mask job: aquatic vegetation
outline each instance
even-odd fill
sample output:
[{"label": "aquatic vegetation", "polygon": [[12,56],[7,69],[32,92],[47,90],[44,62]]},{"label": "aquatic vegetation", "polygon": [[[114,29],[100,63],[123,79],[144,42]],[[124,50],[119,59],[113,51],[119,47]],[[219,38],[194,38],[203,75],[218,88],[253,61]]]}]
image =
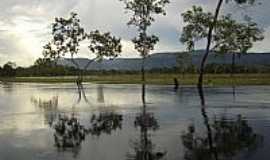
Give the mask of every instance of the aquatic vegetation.
[{"label": "aquatic vegetation", "polygon": [[55,131],[54,136],[55,144],[58,148],[62,148],[64,149],[66,148],[79,146],[85,139],[85,137],[89,132],[87,128],[80,124],[80,123],[77,118],[74,117],[74,113],[71,117],[63,116],[59,115],[59,119],[55,125],[54,126]]},{"label": "aquatic vegetation", "polygon": [[114,131],[118,129],[122,129],[122,123],[123,117],[122,115],[111,112],[104,112],[106,113],[102,113],[97,116],[96,114],[92,115],[90,122],[91,126],[89,129],[89,131],[92,135],[99,136],[103,133],[107,134],[111,134],[113,130]]},{"label": "aquatic vegetation", "polygon": [[258,148],[263,141],[263,137],[260,135],[255,133],[252,128],[248,123],[248,121],[244,119],[240,114],[235,119],[229,120],[225,117],[215,118],[212,124],[209,124],[206,138],[202,132],[201,134],[197,133],[194,125],[190,125],[187,132],[184,132],[181,137],[184,146],[186,150],[184,157],[187,160],[196,160],[227,159],[231,159],[240,153],[248,152],[250,153]]}]

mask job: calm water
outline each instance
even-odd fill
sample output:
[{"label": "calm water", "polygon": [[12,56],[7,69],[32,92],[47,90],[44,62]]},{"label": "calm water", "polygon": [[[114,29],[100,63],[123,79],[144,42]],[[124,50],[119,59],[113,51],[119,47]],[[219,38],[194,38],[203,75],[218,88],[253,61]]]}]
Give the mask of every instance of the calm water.
[{"label": "calm water", "polygon": [[[205,93],[207,104],[205,109],[201,109],[196,87],[184,87],[175,92],[172,86],[147,86],[146,93],[146,100],[147,104],[143,107],[141,100],[141,85],[105,85],[85,84],[85,94],[79,95],[75,84],[0,84],[0,160],[29,160],[33,159],[56,160],[67,160],[71,159],[86,160],[117,160],[132,159],[136,160],[157,159],[172,160],[213,159],[268,160],[270,155],[270,86],[261,86],[237,87],[235,97],[232,93],[232,88],[206,88]],[[54,136],[55,132],[55,126],[59,120],[59,116],[76,117],[82,126],[93,129],[77,147],[57,147]],[[100,126],[93,124],[96,122],[104,124]]]}]

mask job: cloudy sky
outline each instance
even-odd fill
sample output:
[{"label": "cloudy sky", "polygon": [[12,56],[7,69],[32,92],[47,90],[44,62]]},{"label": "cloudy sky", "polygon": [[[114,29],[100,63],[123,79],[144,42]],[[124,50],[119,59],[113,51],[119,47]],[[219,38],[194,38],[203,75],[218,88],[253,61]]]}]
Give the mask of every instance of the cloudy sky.
[{"label": "cloudy sky", "polygon": [[[124,13],[124,4],[118,0],[0,0],[0,65],[8,61],[15,61],[17,65],[26,66],[31,65],[35,59],[42,56],[42,47],[50,38],[50,25],[53,21],[55,17],[66,17],[73,11],[78,13],[83,26],[89,31],[96,29],[103,31],[110,31],[115,35],[122,38],[123,50],[122,57],[137,57],[136,51],[134,51],[132,43],[130,41],[136,34],[136,30],[131,27],[127,27],[126,24],[129,15]],[[160,40],[154,52],[171,51],[182,51],[186,48],[178,41],[183,23],[180,14],[188,9],[193,5],[200,5],[209,11],[213,11],[218,0],[171,0],[171,2],[167,7],[167,16],[158,18],[153,26],[151,27],[150,32],[159,36]],[[233,13],[237,17],[241,17],[247,13],[254,18],[259,25],[265,29],[265,41],[256,44],[252,51],[261,52],[265,52],[270,51],[270,18],[269,14],[270,0],[259,0],[262,4],[250,8],[236,6],[232,4],[225,4],[222,9],[224,14],[229,13]],[[82,46],[80,55],[87,57],[89,53],[86,48]],[[203,42],[196,47],[203,48]]]}]

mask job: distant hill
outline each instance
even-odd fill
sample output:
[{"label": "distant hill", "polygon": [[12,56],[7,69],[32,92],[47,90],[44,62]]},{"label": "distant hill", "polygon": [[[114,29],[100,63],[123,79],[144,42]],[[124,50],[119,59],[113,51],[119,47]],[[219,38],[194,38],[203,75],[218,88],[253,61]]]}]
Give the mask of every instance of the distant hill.
[{"label": "distant hill", "polygon": [[[114,70],[135,71],[140,70],[141,62],[140,58],[119,58],[114,60],[105,60],[101,62],[94,62],[89,66],[88,70]],[[156,53],[151,55],[146,59],[145,68],[148,70],[153,69],[172,68],[177,66],[177,60],[176,62],[177,56],[182,52],[167,52],[165,53]],[[240,65],[249,66],[270,66],[270,53],[249,53],[247,54],[241,54],[240,58],[236,57],[236,64]],[[211,63],[220,64],[231,64],[232,55],[228,54],[223,55],[211,53],[208,58],[207,64],[213,64]],[[204,52],[203,50],[197,50],[192,53],[192,64],[198,67],[200,63],[202,56]],[[66,66],[74,66],[69,59],[58,59],[58,64]],[[84,58],[75,59],[82,69],[86,65],[89,59]]]}]

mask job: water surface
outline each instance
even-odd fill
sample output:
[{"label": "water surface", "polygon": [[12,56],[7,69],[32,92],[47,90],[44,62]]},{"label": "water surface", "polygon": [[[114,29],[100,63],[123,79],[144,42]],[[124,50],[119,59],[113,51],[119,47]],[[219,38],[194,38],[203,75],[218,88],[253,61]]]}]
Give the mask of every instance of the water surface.
[{"label": "water surface", "polygon": [[[192,87],[184,87],[176,91],[170,86],[162,86],[148,85],[146,91],[146,106],[141,103],[141,85],[106,85],[84,84],[84,94],[79,95],[76,84],[23,84],[9,83],[0,85],[0,159],[7,160],[23,160],[40,159],[49,160],[53,159],[62,160],[76,159],[81,160],[115,160],[134,159],[138,160],[151,159],[183,160],[194,159],[223,159],[268,160],[270,143],[270,98],[270,86],[246,86],[236,88],[236,94],[232,95],[232,87],[205,88],[207,107],[201,108],[196,88]],[[55,131],[54,127],[60,116],[77,117],[80,124],[87,128],[93,128],[94,124],[93,119],[104,122],[104,126],[96,127],[95,131],[88,134],[79,146],[71,148],[60,148],[56,146],[54,137]],[[114,118],[120,115],[122,119]]]}]

